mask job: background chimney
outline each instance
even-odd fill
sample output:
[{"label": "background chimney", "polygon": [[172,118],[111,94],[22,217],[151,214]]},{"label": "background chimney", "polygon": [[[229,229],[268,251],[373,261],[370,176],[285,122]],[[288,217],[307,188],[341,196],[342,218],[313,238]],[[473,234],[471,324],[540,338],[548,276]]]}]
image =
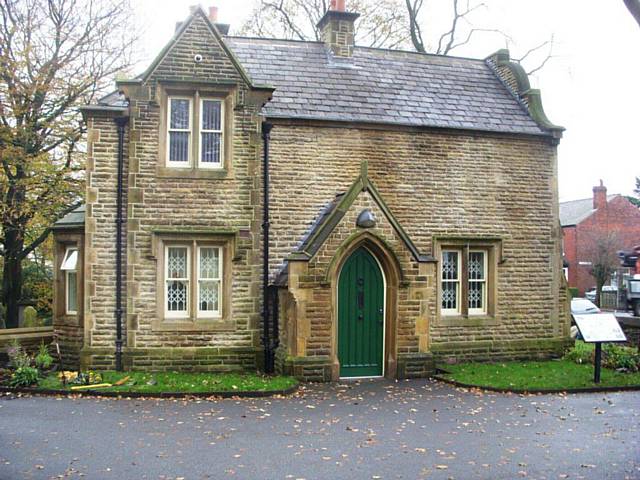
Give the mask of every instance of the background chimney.
[{"label": "background chimney", "polygon": [[329,9],[318,23],[317,27],[320,32],[320,37],[325,44],[332,52],[335,56],[344,57],[351,57],[353,53],[353,49],[355,45],[354,30],[354,25],[355,21],[360,15],[356,13],[345,11],[345,0],[331,0]]},{"label": "background chimney", "polygon": [[600,186],[593,186],[593,208],[598,209],[606,207],[607,201],[607,188],[603,185],[603,181],[600,179]]},{"label": "background chimney", "polygon": [[215,24],[218,20],[218,7],[214,6],[210,6],[209,8],[209,12],[208,17],[211,22]]}]

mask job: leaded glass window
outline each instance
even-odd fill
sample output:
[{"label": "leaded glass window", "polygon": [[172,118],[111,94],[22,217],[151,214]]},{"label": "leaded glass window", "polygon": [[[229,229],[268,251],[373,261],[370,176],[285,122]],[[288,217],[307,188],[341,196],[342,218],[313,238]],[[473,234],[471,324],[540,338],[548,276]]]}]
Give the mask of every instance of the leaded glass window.
[{"label": "leaded glass window", "polygon": [[189,307],[189,248],[181,246],[167,246],[165,254],[165,281],[166,287],[165,292],[166,312],[168,317],[180,317],[188,315]]},{"label": "leaded glass window", "polygon": [[201,103],[200,116],[200,167],[211,168],[219,167],[221,164],[223,137],[223,103],[219,100],[202,99]]},{"label": "leaded glass window", "polygon": [[469,252],[468,261],[468,305],[469,313],[486,313],[486,276],[487,264],[485,251],[477,251],[473,250]]},{"label": "leaded glass window", "polygon": [[441,276],[442,284],[442,309],[443,313],[459,313],[460,309],[460,252],[453,250],[444,250],[442,253]]},{"label": "leaded glass window", "polygon": [[203,317],[218,316],[220,313],[221,271],[221,249],[218,247],[198,247],[198,316]]},{"label": "leaded glass window", "polygon": [[191,100],[188,98],[183,98],[169,97],[168,159],[169,163],[175,166],[188,166],[191,140]]}]

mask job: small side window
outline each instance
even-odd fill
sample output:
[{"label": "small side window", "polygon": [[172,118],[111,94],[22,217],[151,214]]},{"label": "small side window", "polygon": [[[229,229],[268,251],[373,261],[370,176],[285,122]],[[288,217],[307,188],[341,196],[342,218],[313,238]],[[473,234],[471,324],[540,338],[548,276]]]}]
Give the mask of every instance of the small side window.
[{"label": "small side window", "polygon": [[73,315],[77,314],[78,293],[77,284],[77,272],[78,250],[76,247],[70,247],[65,250],[65,255],[62,262],[61,270],[65,272],[65,313],[69,315]]}]

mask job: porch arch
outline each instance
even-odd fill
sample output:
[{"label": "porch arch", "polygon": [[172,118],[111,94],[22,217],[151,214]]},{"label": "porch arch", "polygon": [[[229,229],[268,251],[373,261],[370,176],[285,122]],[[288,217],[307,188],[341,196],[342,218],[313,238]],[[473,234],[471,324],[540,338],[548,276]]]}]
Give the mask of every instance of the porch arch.
[{"label": "porch arch", "polygon": [[338,249],[327,269],[325,278],[331,286],[332,303],[331,314],[332,341],[331,345],[332,367],[332,380],[339,380],[340,366],[338,356],[338,288],[339,275],[345,263],[355,251],[362,247],[366,248],[378,261],[385,279],[385,293],[386,301],[385,305],[384,338],[384,377],[392,379],[396,378],[397,368],[397,348],[398,296],[403,277],[402,267],[396,255],[386,242],[369,231],[356,234],[345,241]]}]

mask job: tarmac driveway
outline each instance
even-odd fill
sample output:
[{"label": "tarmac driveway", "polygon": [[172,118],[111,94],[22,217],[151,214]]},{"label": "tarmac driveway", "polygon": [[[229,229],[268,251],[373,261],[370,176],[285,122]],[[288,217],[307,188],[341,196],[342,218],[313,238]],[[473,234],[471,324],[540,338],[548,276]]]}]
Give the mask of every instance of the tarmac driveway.
[{"label": "tarmac driveway", "polygon": [[206,401],[27,397],[4,396],[0,398],[0,479],[80,478],[97,479],[456,479],[640,479],[640,392],[569,395],[543,395],[527,396],[472,392],[432,381],[416,380],[403,382],[371,381],[346,384],[308,386],[301,394],[287,398]]}]

